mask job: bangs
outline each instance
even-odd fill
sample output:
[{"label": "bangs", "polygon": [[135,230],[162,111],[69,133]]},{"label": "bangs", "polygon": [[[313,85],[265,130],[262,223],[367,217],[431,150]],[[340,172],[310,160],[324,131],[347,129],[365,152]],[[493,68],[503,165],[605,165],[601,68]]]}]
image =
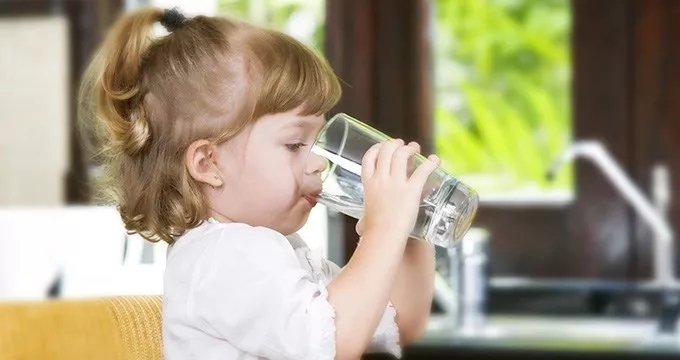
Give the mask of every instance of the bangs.
[{"label": "bangs", "polygon": [[341,94],[341,87],[339,81],[332,68],[324,58],[316,54],[313,50],[286,34],[268,32],[258,39],[257,44],[251,42],[251,48],[254,52],[255,64],[259,65],[259,87],[253,115],[255,119],[267,114],[286,112],[300,108],[300,116],[320,115],[329,111],[339,101]]}]

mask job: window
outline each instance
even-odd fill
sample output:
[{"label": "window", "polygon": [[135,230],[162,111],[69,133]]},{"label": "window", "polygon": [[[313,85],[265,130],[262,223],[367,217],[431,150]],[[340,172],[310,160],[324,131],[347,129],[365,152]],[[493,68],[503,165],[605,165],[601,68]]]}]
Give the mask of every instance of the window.
[{"label": "window", "polygon": [[502,195],[511,195],[520,203],[524,198],[570,193],[573,188],[571,167],[561,170],[552,182],[545,175],[551,163],[568,144],[571,135],[570,94],[571,67],[570,46],[571,14],[569,0],[436,0],[435,5],[435,36],[432,44],[435,64],[435,144],[437,153],[441,156],[445,167],[458,177],[474,186],[480,193],[482,201]]},{"label": "window", "polygon": [[282,31],[315,48],[319,51],[323,51],[323,26],[325,14],[325,2],[317,0],[313,1],[303,0],[218,0],[218,14],[233,15],[250,20],[255,23],[267,26]]}]

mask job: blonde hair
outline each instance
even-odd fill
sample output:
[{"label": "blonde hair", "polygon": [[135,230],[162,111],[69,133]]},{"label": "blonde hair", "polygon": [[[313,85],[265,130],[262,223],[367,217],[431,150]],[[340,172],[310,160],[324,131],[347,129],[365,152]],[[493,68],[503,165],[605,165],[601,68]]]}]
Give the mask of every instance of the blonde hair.
[{"label": "blonde hair", "polygon": [[152,36],[152,27],[163,19],[165,11],[155,8],[145,8],[122,16],[114,25],[86,72],[80,89],[81,123],[89,133],[94,134],[104,172],[101,188],[104,199],[116,205],[128,232],[137,233],[150,241],[164,240],[169,243],[187,230],[200,224],[207,216],[207,201],[199,186],[189,175],[183,160],[184,153],[192,142],[206,138],[216,144],[227,141],[263,115],[301,108],[301,115],[324,114],[335,105],[341,94],[339,82],[329,64],[312,50],[288,35],[231,18],[200,16],[186,19],[166,36]]}]

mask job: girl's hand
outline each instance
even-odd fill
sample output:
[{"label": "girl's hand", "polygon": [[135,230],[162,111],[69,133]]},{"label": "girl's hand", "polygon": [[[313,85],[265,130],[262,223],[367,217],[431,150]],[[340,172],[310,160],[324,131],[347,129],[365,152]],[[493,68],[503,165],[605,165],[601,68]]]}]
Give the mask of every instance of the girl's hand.
[{"label": "girl's hand", "polygon": [[377,144],[367,151],[362,160],[362,181],[364,188],[364,214],[360,219],[356,227],[357,232],[361,237],[365,232],[374,231],[379,234],[391,234],[406,239],[414,227],[420,204],[423,188],[429,176],[439,164],[439,160],[434,154],[413,171],[413,157],[420,150],[420,146],[415,142],[405,146],[403,140],[397,139]]}]

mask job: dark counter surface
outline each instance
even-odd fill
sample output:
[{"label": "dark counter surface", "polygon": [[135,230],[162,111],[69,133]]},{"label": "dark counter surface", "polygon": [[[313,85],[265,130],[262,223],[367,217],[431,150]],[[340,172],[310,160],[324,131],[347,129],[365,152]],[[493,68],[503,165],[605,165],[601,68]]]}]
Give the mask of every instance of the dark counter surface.
[{"label": "dark counter surface", "polygon": [[426,333],[415,343],[405,348],[405,359],[466,358],[589,358],[680,358],[680,338],[676,335],[664,335],[658,333],[656,323],[650,319],[637,319],[631,320],[562,317],[514,316],[490,316],[486,325],[479,329],[466,331],[453,329],[452,322],[442,316],[433,318]]}]

